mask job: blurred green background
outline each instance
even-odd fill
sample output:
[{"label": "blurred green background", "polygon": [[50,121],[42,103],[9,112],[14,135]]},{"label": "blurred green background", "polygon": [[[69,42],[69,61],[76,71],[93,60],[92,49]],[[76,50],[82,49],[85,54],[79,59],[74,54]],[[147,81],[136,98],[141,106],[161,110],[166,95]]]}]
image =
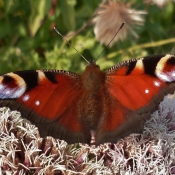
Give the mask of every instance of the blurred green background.
[{"label": "blurred green background", "polygon": [[[101,2],[100,0],[0,0],[0,73],[3,73],[17,70],[38,69],[63,69],[81,73],[87,64],[72,47],[69,46],[53,29],[54,26],[65,36],[76,49],[88,59],[96,60],[100,53],[104,50],[104,52],[97,62],[103,70],[108,68],[118,62],[132,58],[165,53],[175,53],[175,1],[171,1],[165,6],[161,8],[153,4],[149,5],[140,0],[133,0],[131,7],[137,10],[145,10],[147,13],[144,25],[134,30],[140,38],[135,38],[129,34],[126,40],[117,42],[110,48],[100,44],[95,38],[93,31],[94,27],[93,25],[89,25],[89,21],[93,16],[94,12],[98,7]],[[132,1],[121,1],[125,3]]]}]

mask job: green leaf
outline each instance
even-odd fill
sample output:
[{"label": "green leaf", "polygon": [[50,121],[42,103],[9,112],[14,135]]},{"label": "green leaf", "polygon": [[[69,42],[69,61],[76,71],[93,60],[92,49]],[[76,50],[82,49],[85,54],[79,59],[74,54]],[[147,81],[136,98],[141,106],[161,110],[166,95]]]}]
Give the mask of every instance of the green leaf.
[{"label": "green leaf", "polygon": [[76,23],[75,20],[75,10],[74,8],[76,4],[76,1],[74,0],[61,0],[60,3],[60,7],[62,15],[64,26],[65,24],[66,28],[68,31],[75,30]]},{"label": "green leaf", "polygon": [[35,36],[36,33],[40,27],[45,17],[48,13],[49,10],[51,6],[52,0],[46,0],[48,1],[40,0],[30,0],[31,10],[31,14],[29,18],[29,28],[31,36]]},{"label": "green leaf", "polygon": [[13,0],[8,0],[4,1],[4,5],[3,3],[5,9],[5,13],[8,13],[9,12],[12,5],[14,3]]}]

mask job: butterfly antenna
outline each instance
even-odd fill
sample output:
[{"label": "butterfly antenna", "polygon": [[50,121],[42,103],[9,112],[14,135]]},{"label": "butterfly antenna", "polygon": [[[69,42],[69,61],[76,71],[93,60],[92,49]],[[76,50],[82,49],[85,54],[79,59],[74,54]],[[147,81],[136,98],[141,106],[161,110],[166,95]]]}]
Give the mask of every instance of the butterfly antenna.
[{"label": "butterfly antenna", "polygon": [[75,50],[76,50],[77,53],[89,64],[91,63],[78,51],[75,47],[71,45],[67,39],[55,28],[57,27],[54,27],[54,29],[56,32],[58,34],[67,42],[69,46],[70,46]]},{"label": "butterfly antenna", "polygon": [[[125,23],[126,22],[123,22],[120,27],[117,31],[114,36],[111,40],[107,45],[106,47],[108,47],[114,39],[118,33],[123,27]],[[97,58],[97,59],[103,54],[105,49],[104,49]]]}]

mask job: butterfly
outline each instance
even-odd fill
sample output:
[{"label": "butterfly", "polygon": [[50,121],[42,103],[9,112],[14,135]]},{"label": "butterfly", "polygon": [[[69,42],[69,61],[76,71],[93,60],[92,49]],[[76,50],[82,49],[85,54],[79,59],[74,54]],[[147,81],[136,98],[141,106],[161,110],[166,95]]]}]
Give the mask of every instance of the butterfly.
[{"label": "butterfly", "polygon": [[84,72],[80,75],[72,72],[61,70],[42,70],[20,71],[8,73],[0,76],[0,106],[7,106],[14,110],[20,111],[23,117],[27,119],[37,126],[42,137],[49,136],[64,140],[69,143],[90,143],[92,132],[95,132],[95,141],[97,145],[107,142],[111,142],[116,143],[118,139],[122,138],[132,133],[142,132],[145,121],[149,119],[152,112],[156,110],[159,103],[163,100],[164,96],[175,91],[175,55],[166,54],[168,55],[158,55],[145,57],[122,62],[115,65],[103,73],[98,66],[93,61],[88,64]]}]

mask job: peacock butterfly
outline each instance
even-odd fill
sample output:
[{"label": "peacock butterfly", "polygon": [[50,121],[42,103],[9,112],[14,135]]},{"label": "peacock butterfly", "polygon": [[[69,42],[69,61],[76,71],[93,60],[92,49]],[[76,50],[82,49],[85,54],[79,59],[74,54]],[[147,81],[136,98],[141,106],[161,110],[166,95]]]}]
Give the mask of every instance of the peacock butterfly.
[{"label": "peacock butterfly", "polygon": [[88,65],[82,75],[62,70],[45,70],[19,71],[5,74],[0,76],[0,106],[7,106],[14,110],[19,110],[25,118],[29,120],[38,127],[41,136],[52,136],[56,138],[62,139],[70,143],[90,143],[92,131],[95,131],[95,140],[97,145],[106,142],[115,142],[119,139],[132,133],[141,132],[145,121],[150,118],[150,114],[157,109],[159,103],[163,100],[164,96],[175,91],[175,55],[156,55],[122,62],[112,67],[103,73],[98,66],[93,61]]}]

